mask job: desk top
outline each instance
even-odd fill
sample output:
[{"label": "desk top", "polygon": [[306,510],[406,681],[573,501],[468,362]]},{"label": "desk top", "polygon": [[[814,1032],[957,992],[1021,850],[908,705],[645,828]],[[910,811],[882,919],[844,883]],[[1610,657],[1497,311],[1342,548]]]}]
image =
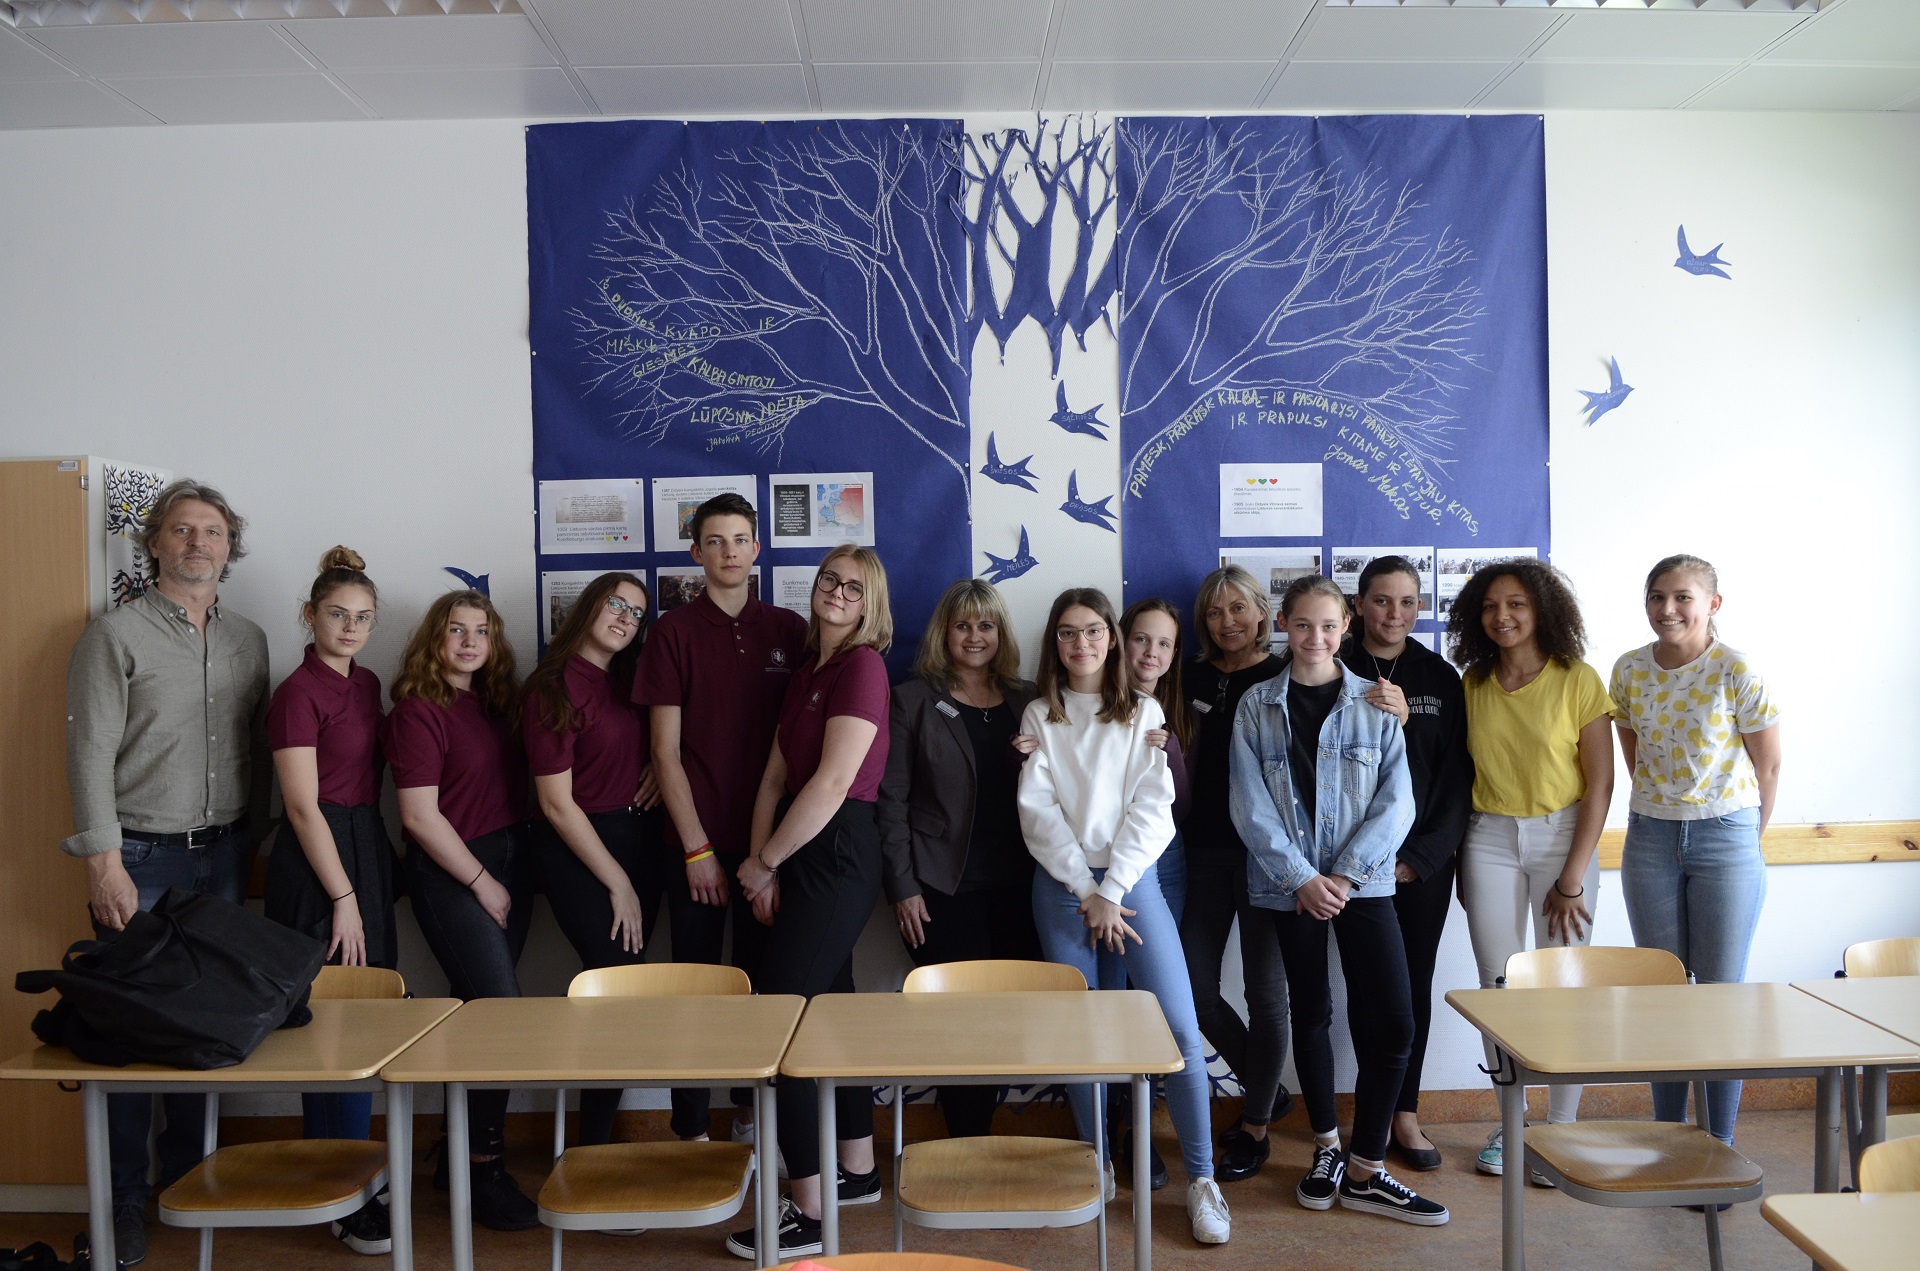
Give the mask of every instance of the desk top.
[{"label": "desk top", "polygon": [[780,1069],[789,1076],[929,1080],[945,1076],[1106,1075],[1178,1072],[1184,1063],[1156,999],[1142,990],[1065,992],[830,994],[812,998]]},{"label": "desk top", "polygon": [[469,1002],[386,1067],[382,1074],[388,1081],[504,1084],[556,1081],[755,1081],[774,1076],[805,1002],[799,996],[740,996],[582,997],[489,998]]},{"label": "desk top", "polygon": [[191,1070],[146,1063],[115,1067],[85,1063],[64,1048],[41,1046],[0,1064],[0,1079],[24,1079],[113,1082],[150,1082],[175,1078],[214,1084],[325,1082],[360,1080],[374,1076],[393,1058],[461,1006],[457,999],[329,999],[310,1002],[314,1020],[303,1028],[275,1030],[243,1063],[221,1069]]},{"label": "desk top", "polygon": [[1864,977],[1795,982],[1793,987],[1892,1033],[1920,1045],[1920,977]]},{"label": "desk top", "polygon": [[1762,1215],[1802,1250],[1830,1271],[1910,1271],[1920,1239],[1920,1193],[1834,1194],[1789,1194],[1768,1196],[1762,1204]]},{"label": "desk top", "polygon": [[1874,1065],[1920,1061],[1920,1044],[1901,1038],[1783,983],[1745,983],[1616,987],[1453,990],[1445,1000],[1528,1069],[1539,1074],[1681,1072],[1720,1069],[1750,1073],[1843,1065]]}]

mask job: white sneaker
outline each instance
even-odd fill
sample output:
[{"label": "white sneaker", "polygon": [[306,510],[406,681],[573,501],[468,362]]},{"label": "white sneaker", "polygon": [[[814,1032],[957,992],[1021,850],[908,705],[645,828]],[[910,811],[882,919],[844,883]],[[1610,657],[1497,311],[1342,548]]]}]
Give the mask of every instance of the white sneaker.
[{"label": "white sneaker", "polygon": [[1194,1239],[1201,1244],[1215,1245],[1227,1243],[1230,1236],[1231,1224],[1229,1208],[1214,1180],[1210,1177],[1192,1180],[1188,1187],[1187,1207]]},{"label": "white sneaker", "polygon": [[[736,1116],[730,1132],[731,1142],[754,1145],[756,1141],[756,1128],[754,1120],[749,1116],[743,1114]],[[776,1143],[775,1148],[776,1172],[778,1178],[784,1180],[789,1178],[784,1156]]]},{"label": "white sneaker", "polygon": [[1103,1202],[1110,1203],[1114,1201],[1117,1195],[1116,1178],[1114,1166],[1110,1161],[1102,1166],[1103,1176]]}]

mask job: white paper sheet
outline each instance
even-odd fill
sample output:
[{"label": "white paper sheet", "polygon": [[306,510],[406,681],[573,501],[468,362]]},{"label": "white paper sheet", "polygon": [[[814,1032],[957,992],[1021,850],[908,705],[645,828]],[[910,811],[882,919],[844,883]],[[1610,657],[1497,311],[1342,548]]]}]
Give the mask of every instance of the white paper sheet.
[{"label": "white paper sheet", "polygon": [[777,474],[770,477],[769,511],[762,518],[762,540],[775,548],[833,547],[843,544],[874,545],[874,486],[871,472],[844,472],[836,473]]},{"label": "white paper sheet", "polygon": [[642,553],[646,550],[644,531],[644,478],[553,481],[539,482],[540,553],[548,555],[575,554]]},{"label": "white paper sheet", "polygon": [[1323,531],[1322,465],[1315,463],[1276,463],[1268,464],[1220,464],[1219,537],[1319,537]]}]

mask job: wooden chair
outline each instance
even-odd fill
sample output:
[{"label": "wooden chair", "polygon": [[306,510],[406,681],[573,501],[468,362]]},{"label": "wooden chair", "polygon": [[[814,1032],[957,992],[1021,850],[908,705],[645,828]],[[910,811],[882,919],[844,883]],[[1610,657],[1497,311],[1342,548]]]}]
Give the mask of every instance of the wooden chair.
[{"label": "wooden chair", "polygon": [[1859,1192],[1920,1192],[1920,1137],[1903,1137],[1868,1146],[1862,1154],[1859,1175]]},{"label": "wooden chair", "polygon": [[[163,1224],[200,1230],[198,1267],[210,1271],[215,1228],[299,1226],[328,1223],[358,1211],[385,1187],[387,1176],[387,1144],[369,1140],[289,1140],[217,1147],[218,1095],[207,1094],[206,1158],[160,1195],[159,1216]],[[309,995],[313,1000],[404,998],[404,980],[397,971],[382,968],[324,966],[316,976]]]},{"label": "wooden chair", "polygon": [[[1666,1207],[1694,1205],[1703,1206],[1712,1271],[1723,1271],[1724,1262],[1717,1205],[1757,1199],[1762,1192],[1762,1172],[1756,1164],[1709,1134],[1705,1081],[1695,1081],[1693,1094],[1700,1124],[1590,1121],[1530,1128],[1525,1135],[1525,1166],[1540,1171],[1567,1195],[1584,1202],[1613,1207]],[[1678,958],[1664,950],[1610,947],[1559,947],[1517,953],[1508,960],[1504,984],[1509,989],[1690,983],[1690,978]]]},{"label": "wooden chair", "polygon": [[[894,1086],[895,1253],[904,1251],[904,1225],[953,1229],[1066,1227],[1096,1221],[1100,1271],[1106,1270],[1105,1181],[1100,1145],[1065,1139],[998,1135],[936,1140],[908,1145],[904,1143],[903,1089]],[[1013,960],[981,960],[924,966],[909,973],[902,990],[907,993],[946,992],[1087,991],[1081,972],[1061,964]]]},{"label": "wooden chair", "polygon": [[[566,1091],[556,1091],[553,1169],[536,1199],[540,1220],[551,1229],[552,1269],[561,1271],[565,1230],[621,1230],[704,1226],[729,1220],[740,1211],[752,1176],[753,1146],[728,1142],[641,1142],[565,1147]],[[714,996],[751,994],[750,978],[738,968],[697,964],[644,964],[582,971],[569,985],[568,997]]]},{"label": "wooden chair", "polygon": [[1920,937],[1896,937],[1855,943],[1846,949],[1843,956],[1844,975],[1849,978],[1900,976],[1920,976]]}]

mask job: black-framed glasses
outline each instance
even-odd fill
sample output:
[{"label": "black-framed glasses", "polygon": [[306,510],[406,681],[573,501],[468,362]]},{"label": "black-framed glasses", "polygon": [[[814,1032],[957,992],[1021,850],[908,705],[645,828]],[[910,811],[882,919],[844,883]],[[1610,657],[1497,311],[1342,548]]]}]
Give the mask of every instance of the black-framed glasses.
[{"label": "black-framed glasses", "polygon": [[844,579],[829,570],[822,570],[817,576],[814,589],[821,594],[826,595],[839,591],[848,602],[859,602],[864,597],[865,585],[857,580]]},{"label": "black-framed glasses", "polygon": [[607,611],[617,618],[625,618],[637,624],[643,620],[645,613],[645,606],[634,604],[615,594],[609,594],[605,601]]}]

